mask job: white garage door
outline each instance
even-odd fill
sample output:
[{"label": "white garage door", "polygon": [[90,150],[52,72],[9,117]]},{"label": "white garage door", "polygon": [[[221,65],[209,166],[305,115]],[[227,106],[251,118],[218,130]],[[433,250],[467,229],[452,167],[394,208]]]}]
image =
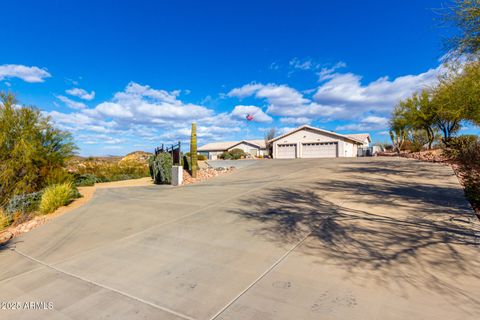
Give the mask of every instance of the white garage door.
[{"label": "white garage door", "polygon": [[302,144],[302,158],[324,158],[337,157],[338,154],[337,151],[338,142],[326,142],[322,143],[306,143]]},{"label": "white garage door", "polygon": [[281,159],[285,159],[296,158],[296,144],[278,144],[277,147],[277,158]]}]

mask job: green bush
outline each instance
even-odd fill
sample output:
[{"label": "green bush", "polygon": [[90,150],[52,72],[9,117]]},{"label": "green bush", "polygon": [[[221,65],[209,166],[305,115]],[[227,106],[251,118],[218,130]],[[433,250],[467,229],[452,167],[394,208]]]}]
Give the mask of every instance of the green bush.
[{"label": "green bush", "polygon": [[233,156],[231,157],[235,160],[245,157],[245,153],[242,149],[236,148],[229,151],[229,153]]},{"label": "green bush", "polygon": [[153,165],[155,159],[155,155],[151,155],[150,157],[149,155],[148,162],[147,160],[148,164],[150,177],[153,179],[154,178]]},{"label": "green bush", "polygon": [[18,107],[18,103],[13,95],[0,93],[0,186],[0,205],[4,206],[13,195],[30,193],[38,191],[47,185],[49,175],[52,180],[55,173],[51,173],[63,166],[66,159],[72,156],[76,148],[70,134],[54,127],[50,118],[43,115],[40,110],[32,107]]},{"label": "green bush", "polygon": [[207,157],[203,154],[198,154],[197,157],[198,160],[203,161],[207,160]]},{"label": "green bush", "polygon": [[91,174],[76,174],[74,177],[74,185],[78,187],[81,186],[92,186],[97,182],[97,178],[95,175]]},{"label": "green bush", "polygon": [[476,172],[476,176],[472,176],[466,177],[464,184],[465,190],[465,194],[467,198],[475,209],[480,212],[480,174]]},{"label": "green bush", "polygon": [[47,186],[58,184],[67,183],[73,183],[75,179],[75,176],[64,168],[59,167],[54,169],[50,171],[48,175],[46,176],[44,185]]},{"label": "green bush", "polygon": [[450,157],[456,160],[462,164],[468,166],[480,166],[480,140],[478,136],[474,135],[460,135],[462,136],[451,138],[449,146],[450,147],[445,149],[445,153]]},{"label": "green bush", "polygon": [[189,172],[191,171],[191,164],[190,157],[186,155],[185,154],[182,158],[182,163],[181,163],[184,169],[185,170]]},{"label": "green bush", "polygon": [[246,156],[245,152],[242,149],[236,148],[229,151],[224,152],[218,157],[225,160],[237,160],[245,157]]},{"label": "green bush", "polygon": [[42,196],[42,192],[34,192],[34,193],[18,195],[12,197],[4,208],[4,212],[9,221],[12,221],[15,213],[18,213],[24,215],[33,212],[37,210]]},{"label": "green bush", "polygon": [[68,204],[75,199],[79,197],[79,193],[75,186],[71,183],[62,183],[64,184],[53,185],[48,187],[44,189],[40,202],[39,207],[39,211],[43,214],[51,213],[60,207]]},{"label": "green bush", "polygon": [[232,159],[232,155],[228,152],[226,152],[228,151],[224,152],[218,157],[221,159],[226,160],[230,160]]},{"label": "green bush", "polygon": [[472,135],[463,135],[458,137],[452,138],[449,144],[449,148],[444,149],[444,153],[457,163],[462,176],[465,189],[465,195],[475,209],[480,210],[480,140],[478,136]]},{"label": "green bush", "polygon": [[158,154],[153,162],[153,166],[154,184],[171,184],[171,177],[173,162],[173,160],[170,153],[163,152]]}]

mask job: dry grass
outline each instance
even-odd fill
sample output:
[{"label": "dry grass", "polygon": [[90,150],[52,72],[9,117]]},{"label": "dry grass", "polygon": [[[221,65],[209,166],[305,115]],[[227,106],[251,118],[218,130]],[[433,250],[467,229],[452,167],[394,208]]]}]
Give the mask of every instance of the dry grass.
[{"label": "dry grass", "polygon": [[69,204],[74,199],[78,197],[78,192],[76,188],[70,183],[64,183],[47,187],[44,191],[41,199],[39,209],[40,213],[45,214],[53,212],[58,208],[65,205]]}]

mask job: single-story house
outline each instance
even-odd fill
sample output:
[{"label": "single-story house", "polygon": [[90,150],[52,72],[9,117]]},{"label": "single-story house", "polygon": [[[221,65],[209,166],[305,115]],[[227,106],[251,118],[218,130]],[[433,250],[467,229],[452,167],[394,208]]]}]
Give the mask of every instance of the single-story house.
[{"label": "single-story house", "polygon": [[356,157],[358,148],[370,143],[370,138],[369,134],[353,134],[345,135],[306,125],[304,125],[277,137],[269,141],[273,148],[273,158],[281,159],[298,158],[323,158],[346,157]]},{"label": "single-story house", "polygon": [[363,141],[362,147],[366,148],[370,146],[371,140],[370,134],[366,133],[361,133],[357,134],[347,134],[348,137],[353,138],[360,141]]},{"label": "single-story house", "polygon": [[197,149],[200,154],[204,154],[209,160],[214,160],[218,158],[223,152],[229,151],[237,148],[241,149],[245,152],[253,156],[267,155],[266,145],[265,140],[240,140],[242,141],[218,142],[210,143],[202,146]]}]

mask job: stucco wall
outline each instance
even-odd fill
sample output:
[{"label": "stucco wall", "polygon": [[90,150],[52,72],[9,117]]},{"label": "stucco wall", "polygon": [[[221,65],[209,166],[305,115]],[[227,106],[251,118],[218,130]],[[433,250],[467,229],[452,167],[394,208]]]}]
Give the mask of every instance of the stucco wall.
[{"label": "stucco wall", "polygon": [[208,159],[211,160],[215,160],[219,158],[217,157],[223,153],[223,151],[209,151],[208,154]]},{"label": "stucco wall", "polygon": [[258,147],[257,146],[245,143],[241,143],[228,150],[230,150],[238,148],[243,150],[246,153],[248,153],[252,155],[253,156],[263,155],[267,152],[266,151],[265,149],[261,149]]}]

